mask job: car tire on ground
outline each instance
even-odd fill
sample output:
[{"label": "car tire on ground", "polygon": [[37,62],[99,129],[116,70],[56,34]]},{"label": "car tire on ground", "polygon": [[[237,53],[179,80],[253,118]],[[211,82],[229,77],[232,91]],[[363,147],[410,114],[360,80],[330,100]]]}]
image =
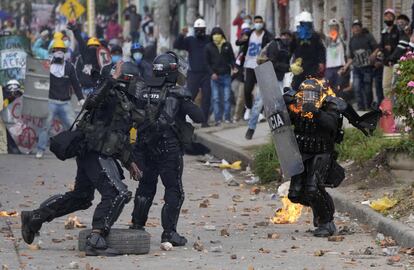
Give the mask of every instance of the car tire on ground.
[{"label": "car tire on ground", "polygon": [[[150,235],[148,232],[140,230],[125,229],[113,228],[110,232],[106,239],[108,246],[115,249],[123,254],[145,254],[149,253],[150,247]],[[86,241],[87,236],[91,233],[91,229],[86,229],[79,232],[78,245],[79,251],[85,251]]]}]

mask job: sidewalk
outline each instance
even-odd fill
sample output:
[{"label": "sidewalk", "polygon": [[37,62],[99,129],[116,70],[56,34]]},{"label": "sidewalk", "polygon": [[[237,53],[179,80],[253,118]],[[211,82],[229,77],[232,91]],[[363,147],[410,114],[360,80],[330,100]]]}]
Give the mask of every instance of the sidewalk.
[{"label": "sidewalk", "polygon": [[[247,127],[245,125],[241,126],[226,126],[219,128],[200,129],[196,130],[196,140],[204,144],[211,149],[211,153],[219,158],[224,158],[229,162],[233,162],[237,160],[242,160],[242,166],[252,165],[255,149],[270,141],[269,125],[265,122],[258,125],[252,140],[246,140],[244,137]],[[396,220],[384,216],[379,213],[372,210],[369,206],[361,204],[361,200],[356,200],[350,196],[349,190],[340,187],[329,191],[333,198],[338,211],[349,213],[352,217],[364,223],[366,223],[379,232],[392,237],[399,244],[406,247],[414,247],[414,229]],[[349,123],[345,122],[343,127],[350,127]]]}]

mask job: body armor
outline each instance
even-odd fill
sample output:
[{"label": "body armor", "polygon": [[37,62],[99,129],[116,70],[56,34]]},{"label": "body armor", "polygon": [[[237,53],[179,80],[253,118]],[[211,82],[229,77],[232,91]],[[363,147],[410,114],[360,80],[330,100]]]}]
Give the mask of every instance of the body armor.
[{"label": "body armor", "polygon": [[96,107],[91,109],[83,116],[78,125],[78,129],[84,132],[85,136],[87,151],[94,151],[107,156],[111,156],[120,160],[124,165],[129,163],[131,159],[132,148],[129,142],[129,132],[131,128],[140,124],[143,120],[143,113],[137,109],[134,103],[128,98],[126,93],[120,91],[115,87],[109,87],[100,93],[96,93],[96,95],[102,95],[102,102],[96,105]]}]

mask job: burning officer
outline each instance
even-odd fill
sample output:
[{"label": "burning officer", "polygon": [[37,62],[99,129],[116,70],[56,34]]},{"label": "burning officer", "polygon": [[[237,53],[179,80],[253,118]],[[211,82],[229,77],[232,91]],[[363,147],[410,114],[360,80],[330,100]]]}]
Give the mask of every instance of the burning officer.
[{"label": "burning officer", "polygon": [[339,144],[343,138],[342,121],[344,116],[356,127],[367,135],[375,129],[379,115],[377,111],[369,112],[361,117],[344,101],[337,97],[324,80],[309,78],[302,82],[297,90],[290,90],[284,94],[284,100],[287,105],[290,118],[294,127],[294,132],[304,166],[303,173],[292,176],[288,197],[293,202],[311,207],[314,215],[314,226],[318,228],[312,233],[318,237],[326,237],[332,235],[337,231],[333,221],[335,208],[332,199],[324,187],[337,187],[345,177],[344,170],[336,161],[337,155],[334,144]]},{"label": "burning officer", "polygon": [[97,206],[93,215],[92,230],[86,241],[86,255],[95,256],[99,255],[106,256],[119,255],[117,251],[107,246],[105,238],[109,233],[112,226],[119,216],[125,204],[130,201],[132,194],[122,181],[123,175],[121,167],[117,160],[121,162],[124,167],[129,169],[132,178],[138,180],[140,172],[132,157],[132,147],[129,142],[129,131],[133,125],[141,123],[143,116],[131,102],[132,98],[125,89],[125,83],[121,81],[121,65],[118,65],[112,79],[110,78],[101,83],[88,97],[84,105],[85,112],[78,124],[76,130],[72,131],[75,136],[68,145],[75,148],[71,150],[71,154],[60,159],[76,156],[77,172],[74,190],[63,194],[55,195],[43,202],[38,209],[31,211],[25,211],[21,212],[22,226],[22,235],[25,242],[31,244],[44,222],[49,222],[56,218],[81,210],[88,209],[92,204],[96,188],[101,195],[101,201]]},{"label": "burning officer", "polygon": [[159,175],[165,188],[164,203],[161,215],[162,226],[164,230],[161,237],[161,242],[169,242],[176,246],[184,246],[188,240],[177,233],[177,224],[182,204],[184,200],[184,194],[182,182],[183,162],[183,146],[191,142],[193,127],[184,120],[187,114],[196,124],[204,121],[203,112],[191,100],[191,94],[186,92],[184,88],[176,84],[182,74],[180,60],[174,52],[167,52],[156,57],[153,62],[153,72],[155,76],[152,81],[147,81],[146,85],[137,85],[137,95],[139,102],[139,107],[145,111],[145,120],[137,129],[137,138],[134,152],[138,166],[143,170],[143,176],[139,183],[135,196],[131,229],[143,230],[147,220],[149,211],[156,193],[157,182]]}]

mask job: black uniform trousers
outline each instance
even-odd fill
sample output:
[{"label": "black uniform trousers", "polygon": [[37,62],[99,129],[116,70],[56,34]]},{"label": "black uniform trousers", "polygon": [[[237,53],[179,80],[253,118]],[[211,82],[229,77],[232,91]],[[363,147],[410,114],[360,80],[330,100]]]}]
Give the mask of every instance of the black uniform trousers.
[{"label": "black uniform trousers", "polygon": [[95,188],[101,195],[101,201],[97,206],[93,215],[92,228],[102,230],[103,233],[109,233],[110,228],[119,216],[124,206],[130,199],[132,195],[127,189],[127,186],[121,181],[122,177],[119,164],[112,157],[104,157],[95,152],[87,152],[82,158],[78,157],[76,160],[77,164],[77,172],[74,190],[67,192],[62,195],[56,195],[42,203],[38,210],[45,221],[50,221],[55,218],[80,210],[88,209],[93,203]]},{"label": "black uniform trousers", "polygon": [[192,100],[194,100],[198,94],[201,87],[202,99],[201,104],[201,108],[203,112],[204,118],[205,123],[207,123],[209,118],[210,113],[211,95],[211,88],[210,75],[206,72],[188,72],[187,79],[187,89],[191,92],[192,96]]},{"label": "black uniform trousers", "polygon": [[165,203],[162,210],[161,217],[162,226],[165,232],[169,232],[176,231],[180,210],[184,200],[184,192],[182,183],[183,163],[183,155],[181,150],[172,150],[158,155],[144,154],[144,165],[140,165],[143,167],[143,176],[140,181],[135,195],[134,208],[132,215],[132,222],[140,226],[145,226],[148,217],[148,213],[155,195],[159,176],[165,188],[164,199]]},{"label": "black uniform trousers", "polygon": [[292,202],[301,204],[312,208],[314,217],[314,222],[315,226],[332,221],[335,210],[333,201],[331,197],[325,189],[324,184],[329,174],[332,162],[333,162],[331,153],[325,153],[321,154],[311,155],[307,154],[303,155],[303,160],[305,168],[303,173],[292,177],[291,180],[288,197]]}]

